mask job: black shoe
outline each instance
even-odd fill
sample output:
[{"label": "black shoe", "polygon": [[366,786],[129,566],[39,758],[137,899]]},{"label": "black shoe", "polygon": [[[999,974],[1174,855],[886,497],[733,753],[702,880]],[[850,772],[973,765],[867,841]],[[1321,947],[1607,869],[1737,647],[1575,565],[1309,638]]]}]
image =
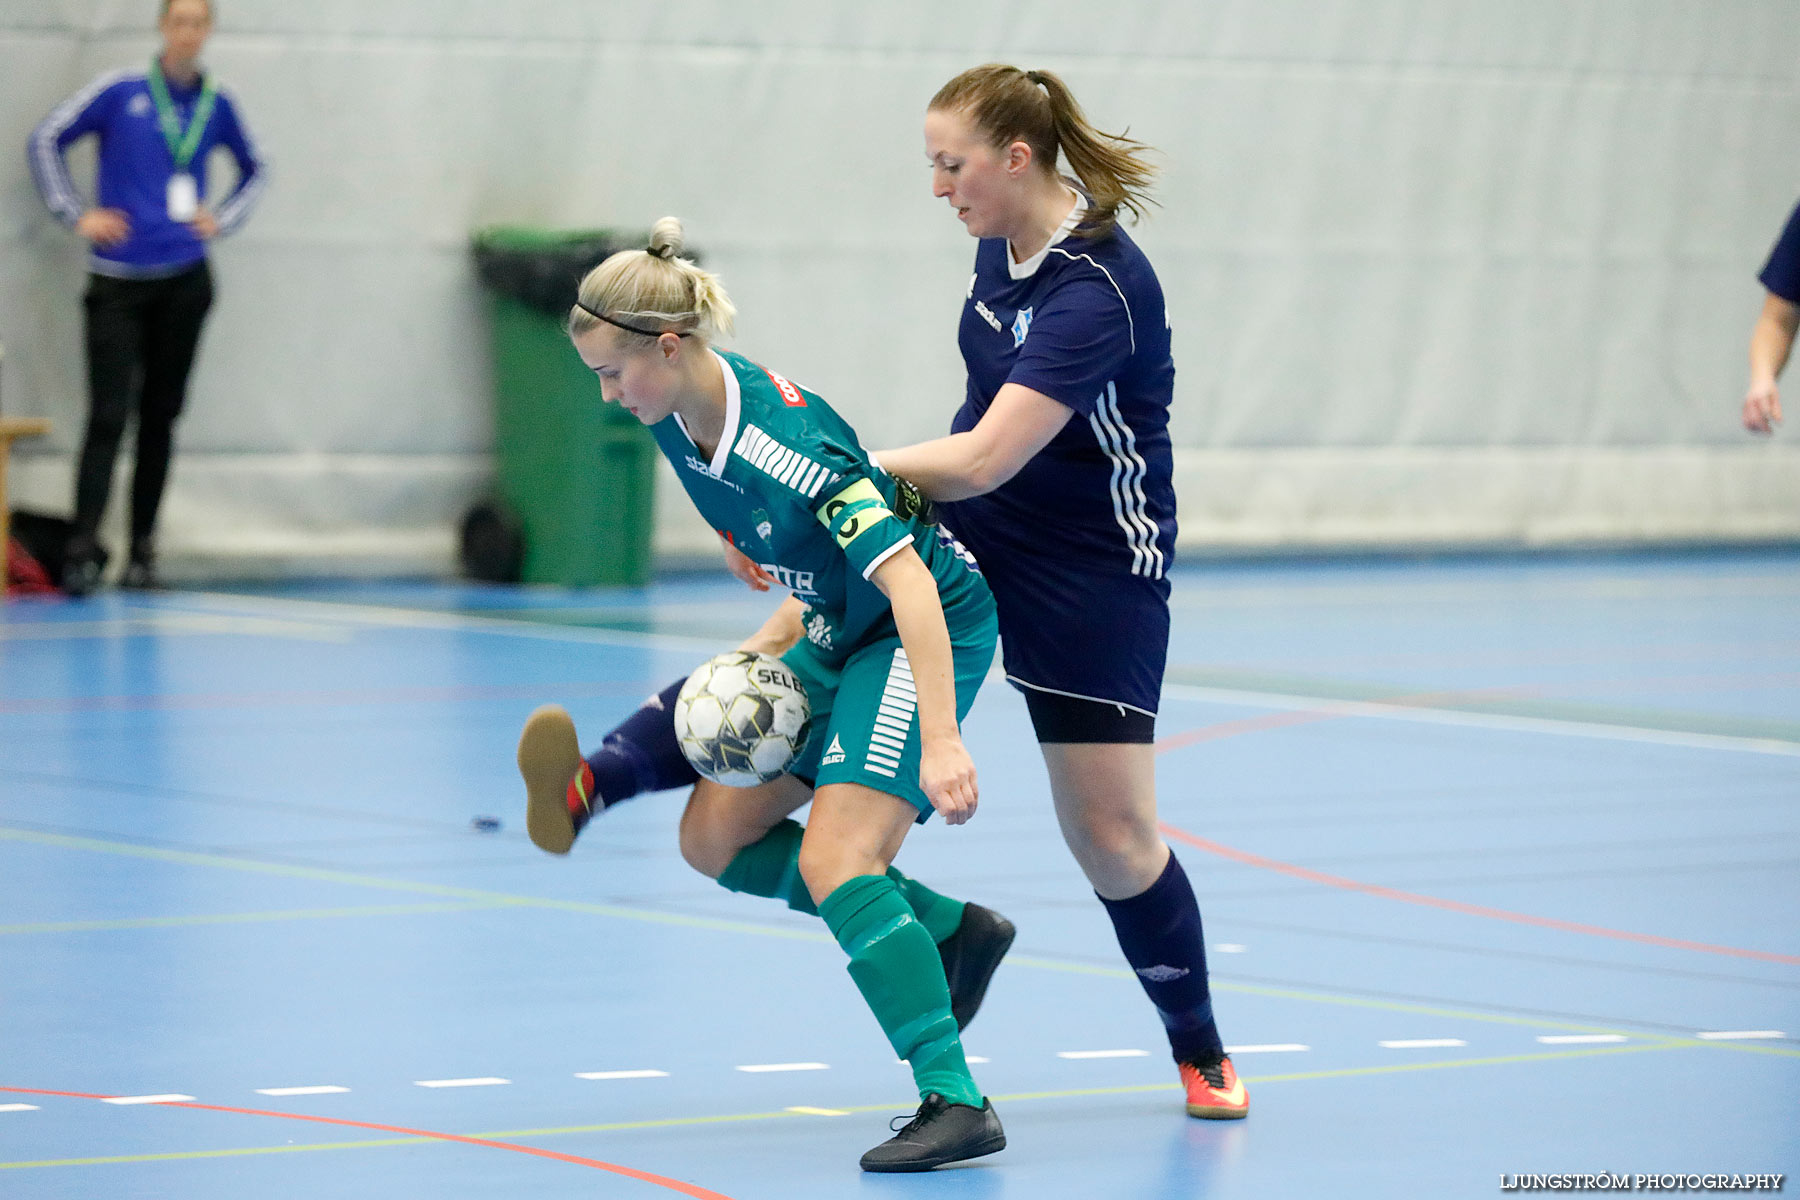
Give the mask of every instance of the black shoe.
[{"label": "black shoe", "polygon": [[951,1103],[935,1092],[926,1095],[915,1115],[893,1137],[864,1154],[859,1162],[863,1170],[871,1172],[915,1172],[929,1170],[938,1166],[991,1154],[1004,1149],[1007,1140],[991,1102],[985,1099],[981,1108]]},{"label": "black shoe", "polygon": [[966,904],[962,921],[957,930],[939,946],[952,1003],[952,1012],[960,1032],[970,1023],[980,1008],[992,976],[1014,941],[1017,929],[1010,921],[992,910],[971,902]]},{"label": "black shoe", "polygon": [[77,535],[69,540],[65,553],[65,561],[61,581],[62,591],[73,597],[87,596],[98,587],[108,553],[92,537]]},{"label": "black shoe", "polygon": [[134,555],[128,563],[120,579],[119,586],[125,589],[145,591],[160,591],[164,588],[156,568],[154,558],[150,556],[139,557]]}]

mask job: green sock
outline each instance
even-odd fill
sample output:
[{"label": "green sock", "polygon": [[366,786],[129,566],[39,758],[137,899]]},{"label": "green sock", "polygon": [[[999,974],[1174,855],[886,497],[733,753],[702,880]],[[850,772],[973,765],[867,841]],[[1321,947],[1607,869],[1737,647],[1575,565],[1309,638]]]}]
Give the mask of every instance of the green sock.
[{"label": "green sock", "polygon": [[[783,819],[764,838],[739,852],[718,879],[720,885],[735,892],[784,900],[791,909],[807,915],[817,915],[819,911],[798,871],[798,855],[805,828],[791,819]],[[965,903],[943,896],[892,867],[886,872],[935,943],[941,943],[956,932],[963,917]]]},{"label": "green sock", "polygon": [[940,944],[955,933],[960,926],[964,913],[965,903],[942,895],[890,866],[886,876],[896,884],[904,898],[935,943]]},{"label": "green sock", "polygon": [[921,1096],[934,1091],[950,1102],[982,1107],[983,1097],[969,1072],[951,1011],[949,993],[935,945],[892,879],[884,876],[858,876],[838,887],[820,906],[820,914],[850,958],[848,970],[896,1052],[911,1065]]},{"label": "green sock", "polygon": [[741,850],[718,878],[719,884],[731,891],[784,900],[791,909],[809,915],[818,915],[818,910],[799,872],[798,858],[805,827],[790,819],[784,819],[759,841]]}]

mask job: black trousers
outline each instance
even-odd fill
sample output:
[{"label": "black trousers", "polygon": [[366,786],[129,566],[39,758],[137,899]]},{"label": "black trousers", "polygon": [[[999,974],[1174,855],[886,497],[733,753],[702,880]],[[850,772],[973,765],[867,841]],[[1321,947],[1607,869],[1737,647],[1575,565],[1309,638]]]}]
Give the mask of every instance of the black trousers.
[{"label": "black trousers", "polygon": [[210,270],[204,260],[191,269],[169,278],[138,280],[92,275],[84,300],[90,401],[88,421],[77,473],[73,536],[79,539],[95,536],[108,502],[117,452],[132,410],[136,410],[136,461],[132,485],[131,538],[133,553],[149,553],[172,454],[174,425],[182,407],[204,320],[215,296]]}]

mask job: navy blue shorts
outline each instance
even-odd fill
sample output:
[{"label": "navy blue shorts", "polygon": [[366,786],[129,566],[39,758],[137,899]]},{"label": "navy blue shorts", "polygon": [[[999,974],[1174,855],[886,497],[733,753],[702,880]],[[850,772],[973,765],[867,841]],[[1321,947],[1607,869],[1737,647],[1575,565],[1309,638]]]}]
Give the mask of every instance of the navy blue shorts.
[{"label": "navy blue shorts", "polygon": [[1048,554],[1017,558],[990,552],[980,558],[982,571],[996,599],[1004,667],[1008,680],[1021,690],[1035,690],[1106,703],[1154,716],[1158,707],[1170,635],[1169,581],[1117,573],[1086,573]]}]

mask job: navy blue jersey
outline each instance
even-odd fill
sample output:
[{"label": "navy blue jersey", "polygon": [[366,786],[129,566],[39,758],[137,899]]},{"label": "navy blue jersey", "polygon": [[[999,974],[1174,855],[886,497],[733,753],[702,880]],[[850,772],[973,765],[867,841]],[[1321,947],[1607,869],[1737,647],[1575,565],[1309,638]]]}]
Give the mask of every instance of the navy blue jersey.
[{"label": "navy blue jersey", "polygon": [[944,506],[948,523],[989,570],[998,570],[1003,557],[1053,555],[1063,567],[1162,579],[1173,558],[1177,516],[1168,425],[1174,374],[1162,289],[1146,257],[1121,228],[1091,239],[1072,233],[1085,208],[1079,204],[1045,250],[1026,263],[1012,263],[1006,239],[981,240],[958,336],[968,375],[965,402],[952,423],[955,433],[972,429],[1008,381],[1030,388],[1070,408],[1075,415],[1012,479],[991,493]]},{"label": "navy blue jersey", "polygon": [[1793,303],[1800,303],[1800,205],[1796,205],[1759,278],[1769,292]]},{"label": "navy blue jersey", "polygon": [[[175,165],[162,131],[145,70],[104,74],[54,110],[31,134],[28,155],[34,179],[47,205],[65,224],[73,226],[89,205],[76,191],[63,156],[70,143],[91,133],[99,138],[96,206],[123,210],[130,224],[130,235],[118,245],[93,248],[90,265],[96,274],[128,278],[168,277],[189,268],[206,256],[205,245],[187,224],[170,219],[166,192]],[[230,196],[213,211],[222,235],[232,233],[242,222],[266,184],[266,169],[227,90],[218,87],[214,106],[189,167],[203,201],[207,194],[207,160],[214,148],[226,148],[235,159],[240,180]],[[202,91],[199,80],[186,86],[172,79],[166,85],[181,126],[185,129]]]}]

